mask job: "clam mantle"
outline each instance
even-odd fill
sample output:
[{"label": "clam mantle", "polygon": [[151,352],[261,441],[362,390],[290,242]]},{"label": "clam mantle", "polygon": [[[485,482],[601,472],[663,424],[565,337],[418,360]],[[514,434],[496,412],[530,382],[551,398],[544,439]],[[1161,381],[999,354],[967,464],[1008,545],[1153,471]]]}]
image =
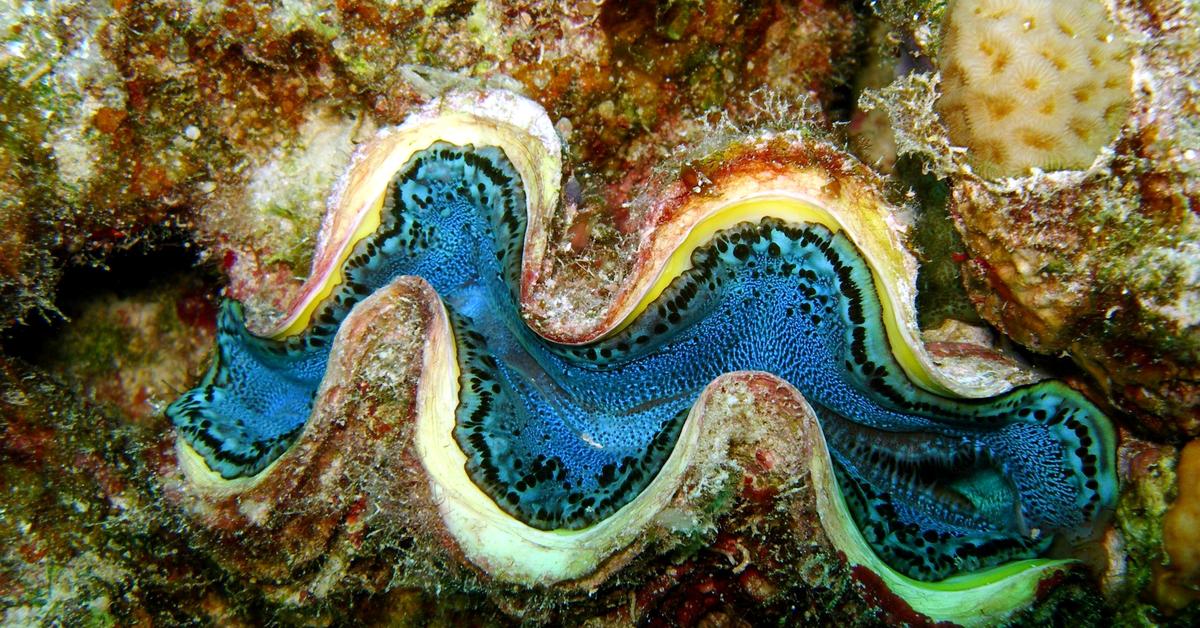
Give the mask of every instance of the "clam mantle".
[{"label": "clam mantle", "polygon": [[[167,409],[179,432],[178,453],[196,503],[258,495],[287,500],[291,491],[263,487],[295,481],[297,470],[319,464],[325,401],[344,393],[333,382],[380,299],[401,291],[420,303],[424,332],[413,397],[414,447],[445,531],[465,559],[496,581],[546,587],[600,577],[620,567],[621,557],[673,502],[711,435],[705,426],[713,379],[767,370],[785,389],[803,394],[795,417],[759,417],[794,424],[798,438],[808,443],[807,470],[824,534],[850,565],[869,570],[914,611],[933,619],[969,623],[1002,617],[1032,601],[1039,581],[1070,563],[1041,557],[1053,540],[1085,537],[1116,496],[1112,428],[1095,407],[1062,383],[1044,382],[1014,388],[993,370],[952,375],[934,362],[920,341],[913,305],[915,267],[873,174],[831,145],[800,131],[753,138],[717,157],[703,189],[669,185],[658,197],[633,266],[594,326],[583,328],[561,321],[539,321],[535,332],[520,311],[548,280],[548,227],[558,209],[561,146],[540,106],[505,91],[448,95],[362,147],[332,196],[310,277],[284,321],[261,337],[246,330],[238,305],[222,307],[216,357],[201,383]],[[251,520],[283,507],[241,498],[240,512]]]}]

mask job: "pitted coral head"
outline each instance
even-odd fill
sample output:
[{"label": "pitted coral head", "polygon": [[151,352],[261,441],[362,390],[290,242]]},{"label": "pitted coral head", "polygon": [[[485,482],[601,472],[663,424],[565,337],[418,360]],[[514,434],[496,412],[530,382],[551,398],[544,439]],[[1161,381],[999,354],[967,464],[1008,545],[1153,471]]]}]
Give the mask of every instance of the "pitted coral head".
[{"label": "pitted coral head", "polygon": [[939,62],[944,80],[938,107],[954,142],[971,149],[972,164],[983,176],[1019,176],[1032,169],[1084,169],[1091,165],[1102,147],[1111,143],[1126,119],[1130,97],[1131,69],[1128,47],[1119,28],[1110,22],[1105,5],[1097,0],[955,0],[947,10]]}]

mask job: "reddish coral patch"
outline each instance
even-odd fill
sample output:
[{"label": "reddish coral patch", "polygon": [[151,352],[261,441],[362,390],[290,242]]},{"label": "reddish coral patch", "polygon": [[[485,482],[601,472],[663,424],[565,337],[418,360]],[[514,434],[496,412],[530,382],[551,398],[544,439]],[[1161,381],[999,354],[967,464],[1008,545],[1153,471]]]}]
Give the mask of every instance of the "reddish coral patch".
[{"label": "reddish coral patch", "polygon": [[76,468],[84,470],[96,483],[105,497],[112,498],[125,491],[126,484],[119,472],[110,465],[101,457],[94,453],[82,453],[75,456],[73,462]]},{"label": "reddish coral patch", "polygon": [[124,110],[107,107],[102,107],[93,115],[92,122],[93,126],[102,133],[109,134],[116,132],[120,125],[124,122],[128,115]]},{"label": "reddish coral patch", "polygon": [[751,502],[760,504],[772,501],[778,495],[778,490],[761,479],[757,476],[747,474],[743,479],[742,496],[747,500]]},{"label": "reddish coral patch", "polygon": [[54,430],[45,427],[31,426],[22,421],[13,420],[7,425],[0,443],[0,450],[8,457],[20,459],[32,464],[41,464],[47,450],[51,446],[54,435]]},{"label": "reddish coral patch", "polygon": [[206,293],[195,292],[188,292],[175,301],[175,312],[180,321],[191,327],[201,328],[210,331],[215,331],[217,312],[216,306]]},{"label": "reddish coral patch", "polygon": [[18,550],[22,558],[29,563],[36,563],[46,556],[48,552],[44,547],[40,547],[33,542],[29,542],[21,545]]},{"label": "reddish coral patch", "polygon": [[755,459],[759,466],[762,470],[768,472],[772,470],[776,463],[776,457],[772,451],[760,449],[755,452]]},{"label": "reddish coral patch", "polygon": [[912,626],[929,626],[948,627],[956,625],[949,622],[935,622],[927,616],[917,612],[902,598],[892,593],[884,581],[874,572],[862,565],[856,565],[851,569],[851,574],[866,601],[881,610],[891,622],[906,624]]},{"label": "reddish coral patch", "polygon": [[1066,579],[1067,575],[1065,571],[1057,571],[1047,577],[1040,580],[1037,586],[1035,595],[1037,600],[1042,600],[1047,596]]},{"label": "reddish coral patch", "polygon": [[746,592],[757,601],[764,602],[771,598],[779,592],[779,587],[770,580],[761,574],[758,570],[751,566],[746,568],[739,578],[739,583]]}]

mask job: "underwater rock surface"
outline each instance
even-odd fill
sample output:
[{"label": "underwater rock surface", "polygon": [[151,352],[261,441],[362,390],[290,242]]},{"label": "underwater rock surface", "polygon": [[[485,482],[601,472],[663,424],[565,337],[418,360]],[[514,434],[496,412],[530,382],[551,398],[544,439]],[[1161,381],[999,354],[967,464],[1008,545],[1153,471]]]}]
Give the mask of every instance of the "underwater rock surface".
[{"label": "underwater rock surface", "polygon": [[[936,126],[942,2],[659,3],[391,2],[62,2],[0,6],[4,187],[0,226],[0,507],[0,591],[6,623],[530,623],[701,624],[767,621],[849,625],[1071,621],[1077,624],[1194,622],[1196,571],[1187,551],[1195,455],[1177,462],[1194,414],[1190,265],[1195,207],[1192,7],[1179,1],[1097,2],[1129,38],[1132,88],[1127,121],[1091,168],[985,180]],[[534,211],[488,280],[456,281],[458,255],[415,263],[437,286],[362,262],[372,292],[341,271],[386,185],[408,160],[395,144],[378,151],[399,126],[425,129],[413,151],[441,142],[471,155],[501,145]],[[167,406],[203,378],[215,343],[270,363],[274,339],[322,337],[304,392],[250,397],[293,406],[235,437],[228,421],[206,455],[198,429],[173,430]],[[864,436],[784,353],[790,339],[825,329],[809,353],[842,352],[819,382],[837,382],[887,430]],[[917,293],[917,274],[929,261],[963,273],[970,300],[953,290],[943,311],[981,314],[923,329],[912,306],[940,298]],[[889,112],[854,137],[873,163],[862,165],[843,148],[854,107],[853,79],[868,56],[898,80],[862,98]],[[782,325],[764,283],[787,265],[830,308],[796,326]],[[1030,418],[1003,418],[987,429],[958,425],[963,396],[1028,404]],[[851,305],[874,294],[878,319],[856,368]],[[628,379],[610,365],[652,364],[648,346],[683,356],[650,378]],[[326,335],[310,333],[333,284],[352,294]],[[954,515],[957,529],[914,559],[914,531],[951,525],[933,513]],[[524,408],[518,435],[498,411],[480,412],[484,447],[464,413],[499,404]],[[940,561],[964,531],[1007,542]],[[492,237],[476,228],[471,262],[489,276]],[[566,388],[588,409],[547,430]],[[643,422],[586,421],[612,399]],[[768,189],[786,197],[784,218],[745,200]],[[1014,352],[1005,335],[1038,351],[1070,353],[1075,366]],[[573,453],[547,467],[538,432]],[[713,337],[742,348],[715,360],[699,357]],[[833,258],[853,269],[852,283],[821,270]],[[760,324],[740,338],[724,314]],[[1077,425],[1038,423],[1066,407]],[[245,326],[221,300],[244,302]],[[718,283],[704,272],[751,270]],[[429,225],[409,211],[378,214]]]},{"label": "underwater rock surface", "polygon": [[[868,98],[891,114],[904,153],[920,154],[935,174],[951,183],[949,211],[964,240],[962,271],[971,300],[987,321],[1034,352],[1067,354],[1097,382],[1109,403],[1139,417],[1143,432],[1178,443],[1200,435],[1200,213],[1200,122],[1195,70],[1200,62],[1200,17],[1194,3],[1152,0],[1146,2],[1086,0],[1056,3],[960,0],[953,2],[885,2],[883,12],[892,24],[908,33],[938,65],[937,71],[909,74]],[[1011,82],[1010,100],[996,101],[997,93],[973,95],[955,48],[942,48],[936,26],[969,15],[993,25],[981,32],[972,65],[985,92],[993,70],[996,83]],[[1028,151],[1027,164],[1001,167],[980,162],[987,144]],[[1047,79],[1077,62],[1099,69],[1075,74],[1095,77],[1083,83]],[[1017,28],[1001,48],[988,42],[1005,28]],[[972,145],[966,119],[989,139]],[[1076,135],[1071,126],[1107,131]],[[1056,15],[1073,15],[1065,32]],[[1098,117],[1092,109],[1103,102],[1105,113]],[[1083,29],[1097,34],[1084,43]]]}]

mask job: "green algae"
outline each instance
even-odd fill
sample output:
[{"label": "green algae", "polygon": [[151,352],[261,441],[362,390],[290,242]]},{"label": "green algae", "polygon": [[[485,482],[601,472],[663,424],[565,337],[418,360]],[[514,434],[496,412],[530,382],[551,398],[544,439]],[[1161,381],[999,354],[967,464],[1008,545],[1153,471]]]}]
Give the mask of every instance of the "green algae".
[{"label": "green algae", "polygon": [[85,375],[95,375],[112,372],[117,363],[130,356],[130,342],[133,333],[127,328],[93,316],[83,320],[74,329],[74,335],[77,340],[71,351],[75,368]]},{"label": "green algae", "polygon": [[0,429],[6,434],[5,456],[0,457],[0,485],[5,487],[4,517],[0,519],[0,546],[4,546],[0,575],[11,585],[0,591],[0,604],[5,610],[0,622],[100,625],[131,622],[138,613],[170,623],[184,620],[185,606],[170,604],[146,612],[145,599],[163,593],[165,584],[196,593],[194,574],[185,569],[168,576],[166,572],[187,546],[169,534],[175,529],[139,482],[146,472],[138,456],[149,441],[150,434],[83,405],[68,387],[21,363],[0,357]]},{"label": "green algae", "polygon": [[919,254],[920,266],[918,271],[916,305],[920,329],[938,328],[948,318],[976,325],[984,323],[969,299],[964,287],[960,268],[966,248],[947,210],[949,187],[947,183],[921,171],[921,166],[917,161],[907,157],[899,159],[896,165],[897,176],[911,185],[917,194],[919,205],[911,240]]},{"label": "green algae", "polygon": [[40,108],[41,98],[6,68],[0,71],[0,160],[6,175],[0,185],[0,315],[0,333],[15,323],[23,322],[30,313],[40,312],[44,315],[56,311],[48,292],[61,275],[55,260],[46,250],[52,246],[54,230],[48,228],[70,215],[56,194],[57,180],[49,147],[42,141],[47,129],[47,119]]},{"label": "green algae", "polygon": [[1157,622],[1152,618],[1157,614],[1154,609],[1136,599],[1140,592],[1147,590],[1153,577],[1153,568],[1167,561],[1162,544],[1163,518],[1175,496],[1176,477],[1175,470],[1176,460],[1174,456],[1160,454],[1139,476],[1137,480],[1126,484],[1117,504],[1115,519],[1126,546],[1126,575],[1117,594],[1126,601],[1118,607],[1122,622],[1131,625],[1146,625]]}]

